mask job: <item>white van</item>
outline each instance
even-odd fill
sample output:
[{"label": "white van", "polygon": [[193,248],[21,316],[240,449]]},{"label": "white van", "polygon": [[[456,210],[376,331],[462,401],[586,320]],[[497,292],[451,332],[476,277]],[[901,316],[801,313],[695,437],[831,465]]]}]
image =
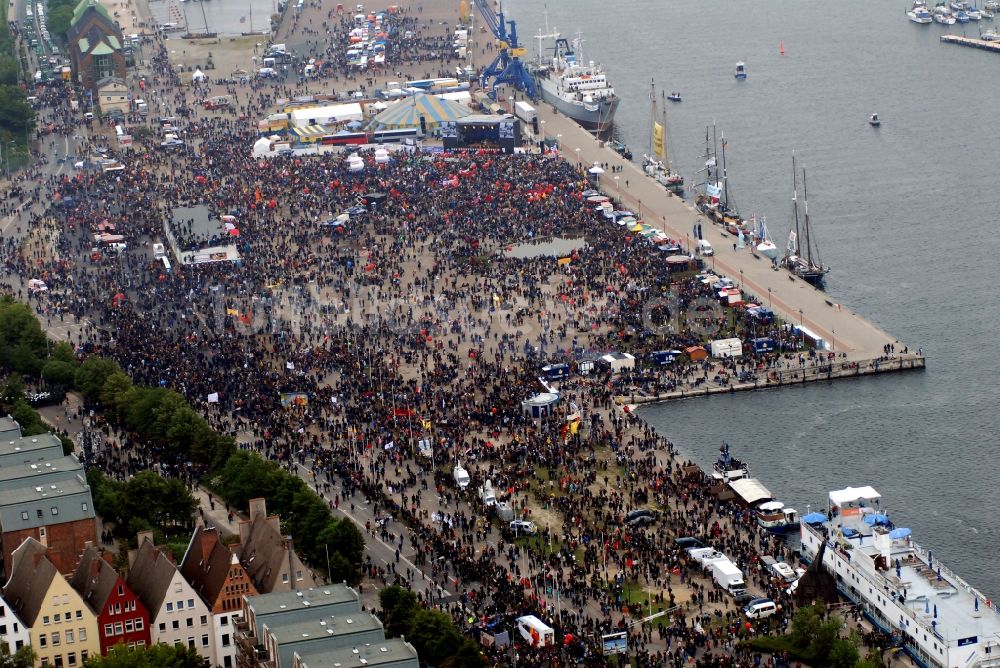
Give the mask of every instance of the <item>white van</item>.
[{"label": "white van", "polygon": [[456,483],[460,490],[464,490],[470,485],[470,477],[468,473],[460,464],[456,464],[453,471],[453,476]]},{"label": "white van", "polygon": [[744,611],[747,618],[753,620],[759,620],[776,614],[777,610],[777,605],[773,600],[767,599],[754,599],[745,606]]},{"label": "white van", "polygon": [[160,243],[153,243],[153,254],[155,260],[159,260],[166,256],[165,248],[164,244]]},{"label": "white van", "polygon": [[714,249],[709,241],[702,239],[698,239],[696,245],[696,253],[705,256],[710,256],[714,255]]}]

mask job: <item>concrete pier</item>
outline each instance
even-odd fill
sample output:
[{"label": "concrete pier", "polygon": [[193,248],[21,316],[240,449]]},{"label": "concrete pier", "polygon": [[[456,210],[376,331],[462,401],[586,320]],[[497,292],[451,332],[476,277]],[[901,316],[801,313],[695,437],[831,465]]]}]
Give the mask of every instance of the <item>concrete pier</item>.
[{"label": "concrete pier", "polygon": [[1000,53],[1000,42],[993,40],[985,40],[977,38],[972,38],[950,34],[941,36],[940,40],[945,43],[954,44],[990,51],[996,53]]},{"label": "concrete pier", "polygon": [[872,375],[924,369],[926,361],[924,356],[913,354],[905,354],[886,359],[876,359],[865,361],[853,361],[837,358],[828,364],[811,365],[801,368],[793,366],[778,370],[762,371],[759,379],[752,382],[736,382],[725,385],[710,383],[695,388],[687,387],[670,392],[655,395],[635,394],[619,396],[617,402],[622,405],[636,405],[753,390],[777,388],[808,383],[855,378]]},{"label": "concrete pier", "polygon": [[847,353],[847,359],[865,364],[883,355],[886,344],[893,344],[898,354],[906,345],[821,291],[783,269],[775,270],[767,258],[751,253],[749,248],[734,250],[735,238],[703,216],[688,202],[670,193],[643,172],[640,165],[626,160],[570,119],[554,111],[551,105],[539,101],[536,105],[540,121],[540,129],[545,138],[558,140],[561,152],[569,160],[585,168],[597,163],[622,166],[622,171],[613,174],[610,169],[600,176],[600,188],[610,197],[619,198],[624,206],[638,213],[644,222],[664,231],[667,235],[684,243],[690,250],[694,223],[701,223],[703,236],[713,244],[716,255],[705,259],[708,266],[734,280],[789,323],[801,324],[828,342],[833,353]]}]

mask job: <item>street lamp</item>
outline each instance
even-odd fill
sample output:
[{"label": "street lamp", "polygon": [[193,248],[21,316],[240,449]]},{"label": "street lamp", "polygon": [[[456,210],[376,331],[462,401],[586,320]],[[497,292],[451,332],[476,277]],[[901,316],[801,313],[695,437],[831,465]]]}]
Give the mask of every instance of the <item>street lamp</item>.
[{"label": "street lamp", "polygon": [[768,287],[768,308],[770,309],[772,308],[771,299],[772,288]]},{"label": "street lamp", "polygon": [[800,331],[801,343],[802,347],[805,347],[804,338],[805,338],[803,329],[804,325],[803,316],[803,311],[801,308],[798,310],[800,317]]},{"label": "street lamp", "polygon": [[621,200],[620,193],[620,177],[616,174],[613,178],[614,182],[615,182],[617,198],[620,205]]},{"label": "street lamp", "polygon": [[744,279],[744,271],[741,267],[740,272],[741,279],[740,281],[740,285],[741,289],[745,286],[743,285]]},{"label": "street lamp", "polygon": [[5,157],[6,170],[6,174],[8,181],[10,177],[9,162],[9,154],[16,142],[13,139],[6,143],[8,144],[8,150]]},{"label": "street lamp", "polygon": [[832,329],[831,332],[832,347],[832,351],[835,352],[835,329]]}]

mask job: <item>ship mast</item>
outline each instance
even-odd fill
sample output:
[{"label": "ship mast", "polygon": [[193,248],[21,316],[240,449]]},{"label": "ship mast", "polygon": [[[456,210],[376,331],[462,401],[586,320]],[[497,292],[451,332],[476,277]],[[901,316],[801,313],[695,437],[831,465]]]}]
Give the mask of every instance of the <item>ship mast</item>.
[{"label": "ship mast", "polygon": [[789,249],[795,256],[800,256],[800,234],[799,217],[797,197],[797,172],[794,151],[792,157],[793,177],[793,215],[795,230],[795,236],[794,249]]},{"label": "ship mast", "polygon": [[808,203],[806,183],[806,174],[804,166],[803,169],[803,197],[804,219],[805,247],[808,264],[810,270],[814,269],[816,265],[813,260]]},{"label": "ship mast", "polygon": [[665,91],[661,91],[661,103],[662,125],[663,140],[662,141],[662,153],[661,158],[668,174],[672,174],[669,161],[668,150],[667,113],[666,109],[667,107],[665,96]]},{"label": "ship mast", "polygon": [[656,112],[655,89],[655,81],[651,79],[651,89],[649,95],[651,106],[651,123],[650,121],[649,153],[652,159],[656,159],[657,156],[655,138]]}]

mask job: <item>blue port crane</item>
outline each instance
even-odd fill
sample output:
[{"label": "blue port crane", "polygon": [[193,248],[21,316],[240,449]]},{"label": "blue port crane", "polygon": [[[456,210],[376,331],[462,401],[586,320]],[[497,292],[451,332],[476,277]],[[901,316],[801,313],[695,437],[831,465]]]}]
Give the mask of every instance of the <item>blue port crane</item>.
[{"label": "blue port crane", "polygon": [[[518,43],[515,20],[506,21],[501,3],[499,9],[499,14],[495,13],[490,5],[490,0],[474,0],[488,28],[499,43],[498,53],[490,65],[485,68],[480,78],[480,85],[486,90],[492,99],[496,100],[496,87],[505,83],[519,90],[524,91],[532,100],[537,97],[534,79],[527,71],[522,60],[527,50]],[[509,33],[506,27],[509,23]]]}]

